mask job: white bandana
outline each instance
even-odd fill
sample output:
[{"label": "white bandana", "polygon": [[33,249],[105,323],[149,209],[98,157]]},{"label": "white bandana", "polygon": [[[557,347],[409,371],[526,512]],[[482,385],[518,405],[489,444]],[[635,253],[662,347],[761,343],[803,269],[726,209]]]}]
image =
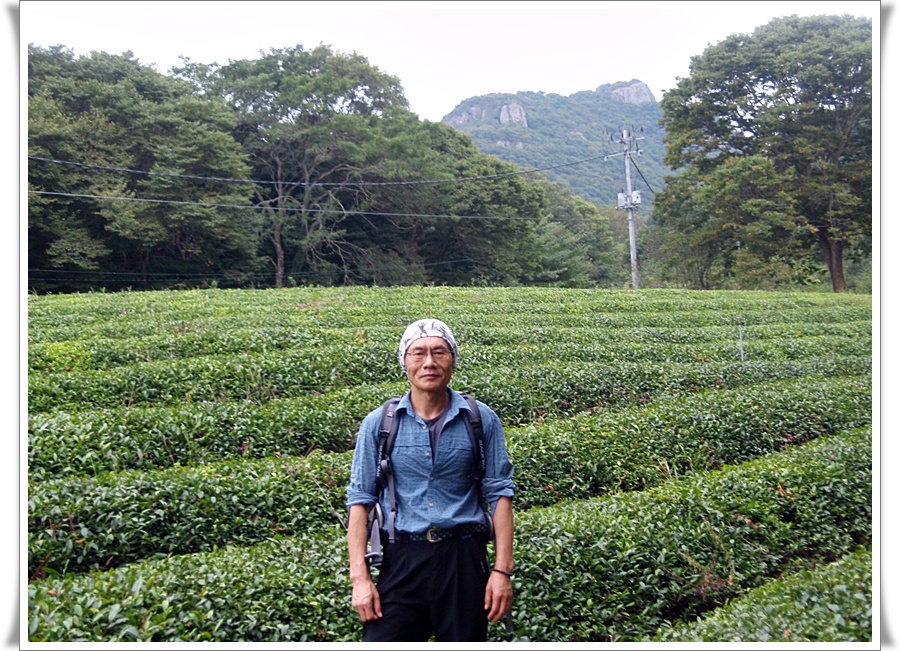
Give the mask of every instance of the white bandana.
[{"label": "white bandana", "polygon": [[458,352],[456,341],[453,334],[449,327],[441,321],[436,319],[421,319],[410,324],[406,329],[401,337],[398,354],[401,367],[406,371],[405,356],[408,347],[414,340],[425,337],[439,337],[445,340],[449,346],[452,353],[454,368],[457,360]]}]

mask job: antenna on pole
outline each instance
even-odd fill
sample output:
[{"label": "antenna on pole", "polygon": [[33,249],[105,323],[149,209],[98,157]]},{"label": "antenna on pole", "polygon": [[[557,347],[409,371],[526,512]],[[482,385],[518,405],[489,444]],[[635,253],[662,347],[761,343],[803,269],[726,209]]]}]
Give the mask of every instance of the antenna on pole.
[{"label": "antenna on pole", "polygon": [[[623,146],[623,153],[626,185],[624,193],[618,193],[617,209],[627,209],[628,215],[632,284],[633,289],[639,289],[639,283],[636,244],[635,228],[633,211],[635,207],[639,207],[641,202],[641,192],[632,189],[630,164],[632,152],[632,146],[638,139],[642,141],[643,137],[636,138],[625,128],[619,141]],[[620,154],[611,154],[604,157],[604,161],[612,157]],[[642,153],[639,148],[633,151],[638,155]]]}]

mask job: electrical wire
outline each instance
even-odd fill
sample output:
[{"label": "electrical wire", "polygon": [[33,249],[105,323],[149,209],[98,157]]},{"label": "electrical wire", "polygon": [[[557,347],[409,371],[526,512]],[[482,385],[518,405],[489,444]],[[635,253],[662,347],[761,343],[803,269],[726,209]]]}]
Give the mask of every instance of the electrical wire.
[{"label": "electrical wire", "polygon": [[392,181],[382,182],[352,181],[328,183],[324,182],[308,183],[225,178],[157,172],[73,162],[35,156],[28,156],[29,160],[94,169],[145,175],[233,183],[246,183],[262,185],[271,184],[281,184],[296,187],[319,187],[350,186],[354,187],[416,185],[422,185],[446,183],[457,183],[495,179],[512,176],[518,176],[573,166],[603,158],[603,156],[598,156],[567,163],[545,167],[498,174],[472,177],[460,177],[448,179],[441,179],[410,181]]},{"label": "electrical wire", "polygon": [[[33,281],[87,283],[93,282],[142,283],[176,282],[191,280],[268,280],[274,278],[274,274],[196,274],[150,273],[74,270],[28,269],[29,279]],[[293,187],[340,186],[364,187],[371,186],[408,186],[444,183],[461,183],[524,175],[572,166],[608,157],[601,155],[568,163],[501,174],[445,179],[410,181],[325,183],[287,183]],[[259,210],[266,210],[268,206],[187,201],[28,190],[28,194],[47,196],[191,206]],[[278,182],[156,172],[74,162],[29,155],[29,160],[54,164],[141,175],[232,183],[273,184]],[[509,216],[451,215],[438,214],[355,211],[314,208],[281,208],[280,211],[289,212],[344,214],[350,213],[364,216],[402,218],[440,218],[539,221],[540,218]],[[288,277],[341,276],[348,274],[347,270],[288,273]],[[352,273],[357,274],[406,269],[405,264],[387,267],[355,268]],[[483,262],[483,259],[466,258],[456,260],[425,263],[424,268],[440,265]],[[550,218],[548,222],[585,221],[577,218]]]},{"label": "electrical wire", "polygon": [[[407,213],[398,213],[312,208],[291,208],[285,207],[277,210],[281,212],[327,213],[332,214],[349,214],[382,217],[444,218],[467,219],[541,221],[540,218],[509,216],[448,215],[442,214]],[[112,196],[28,190],[28,194],[77,198],[126,201],[148,203],[182,205],[215,208],[232,208],[252,210],[265,210],[270,207],[258,205],[213,203],[131,197]],[[547,221],[572,221],[572,218],[559,218]]]},{"label": "electrical wire", "polygon": [[655,196],[655,193],[649,183],[644,176],[639,167],[635,164],[633,159],[631,159],[631,163],[635,165],[634,166],[638,172],[644,182],[647,186],[651,193]]},{"label": "electrical wire", "polygon": [[[274,280],[275,273],[233,272],[228,274],[218,273],[127,272],[95,270],[49,269],[27,269],[29,281],[58,282],[66,282],[75,284],[106,283],[126,284],[131,283],[157,283],[204,280],[209,281],[232,280],[240,282],[270,280]],[[408,270],[409,264],[398,264],[397,265],[356,267],[351,270],[292,272],[285,272],[284,277],[289,278],[338,277],[352,273],[357,275],[369,273]],[[485,262],[488,258],[464,258],[418,264],[425,269],[444,265]]]}]

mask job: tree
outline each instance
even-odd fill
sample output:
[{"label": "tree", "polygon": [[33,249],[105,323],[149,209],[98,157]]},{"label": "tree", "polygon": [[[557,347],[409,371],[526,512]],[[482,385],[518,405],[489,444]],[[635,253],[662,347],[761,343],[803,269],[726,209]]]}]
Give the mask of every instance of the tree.
[{"label": "tree", "polygon": [[536,271],[540,261],[538,230],[546,212],[546,196],[538,185],[529,182],[519,167],[479,152],[470,137],[444,124],[428,123],[425,127],[431,138],[431,148],[434,152],[435,178],[457,179],[453,182],[433,187],[426,205],[429,213],[444,216],[421,222],[421,257],[429,268],[428,275],[432,282],[443,284],[462,284],[471,283],[505,285],[520,284]]},{"label": "tree", "polygon": [[668,267],[677,270],[684,284],[705,289],[730,286],[737,280],[737,286],[770,287],[793,284],[805,280],[797,274],[806,270],[795,261],[805,253],[804,237],[808,232],[795,208],[795,201],[788,190],[795,184],[793,170],[779,174],[770,160],[760,155],[727,157],[720,165],[699,177],[690,170],[672,182],[657,201],[656,224],[663,231],[660,253]]},{"label": "tree", "polygon": [[256,254],[256,227],[246,184],[228,183],[217,179],[245,179],[248,169],[231,134],[235,122],[229,108],[216,98],[195,96],[190,85],[141,65],[128,53],[116,55],[95,52],[80,58],[61,46],[45,50],[29,45],[29,257],[30,269],[66,269],[68,277],[82,270],[96,270],[146,282],[154,273],[175,279],[215,276],[253,265]]},{"label": "tree", "polygon": [[[735,34],[691,59],[691,75],[681,80],[661,101],[667,144],[666,164],[691,176],[692,182],[702,186],[716,169],[738,157],[761,156],[771,161],[777,175],[793,175],[791,184],[782,189],[792,198],[803,224],[817,243],[829,270],[834,291],[844,291],[843,251],[871,235],[872,81],[872,21],[848,16],[789,17],[772,20],[749,35]],[[677,223],[675,193],[686,199],[685,186],[664,190],[670,222]],[[710,219],[709,204],[702,208],[694,204],[693,219]]]},{"label": "tree", "polygon": [[615,286],[623,280],[622,267],[619,261],[624,248],[614,242],[609,221],[614,209],[602,208],[570,193],[562,184],[542,179],[534,181],[546,195],[548,220],[541,225],[539,231],[539,255],[540,267],[537,273],[528,280],[528,284],[544,284],[553,286],[582,287]]},{"label": "tree", "polygon": [[287,273],[302,276],[346,272],[352,258],[360,253],[357,245],[346,237],[346,218],[366,204],[365,167],[372,164],[374,143],[379,143],[380,119],[409,109],[398,80],[370,65],[363,56],[335,53],[323,45],[309,51],[299,46],[262,52],[259,59],[234,61],[225,66],[190,63],[174,71],[179,77],[192,81],[200,91],[226,98],[239,120],[235,133],[252,163],[257,205],[264,209],[266,220],[264,232],[277,286],[282,286]]}]

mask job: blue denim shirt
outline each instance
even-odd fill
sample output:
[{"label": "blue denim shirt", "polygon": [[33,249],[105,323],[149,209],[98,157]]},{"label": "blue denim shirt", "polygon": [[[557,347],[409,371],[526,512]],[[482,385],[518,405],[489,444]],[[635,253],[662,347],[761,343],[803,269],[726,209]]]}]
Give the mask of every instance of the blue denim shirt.
[{"label": "blue denim shirt", "polygon": [[[412,409],[409,394],[402,397],[397,408],[398,431],[391,458],[394,471],[397,506],[395,530],[420,534],[432,527],[447,528],[466,523],[483,522],[483,514],[474,485],[469,478],[474,460],[472,445],[461,411],[470,409],[464,398],[451,389],[449,409],[433,458],[427,424]],[[485,472],[482,488],[484,498],[494,509],[500,497],[514,496],[513,467],[508,458],[502,425],[497,414],[484,403],[478,402],[484,432]],[[371,505],[377,501],[376,472],[381,412],[380,406],[365,416],[358,433],[347,493],[347,507],[357,504]],[[390,511],[390,497],[386,488],[380,504],[386,517]]]}]

